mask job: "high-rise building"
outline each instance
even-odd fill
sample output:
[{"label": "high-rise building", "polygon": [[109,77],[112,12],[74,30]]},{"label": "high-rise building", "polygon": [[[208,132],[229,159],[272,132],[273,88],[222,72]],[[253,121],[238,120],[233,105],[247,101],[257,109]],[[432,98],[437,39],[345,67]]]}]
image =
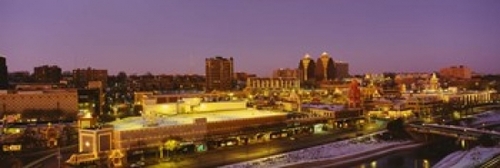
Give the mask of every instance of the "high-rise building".
[{"label": "high-rise building", "polygon": [[[103,86],[107,84],[107,76],[108,78],[107,70],[100,70],[89,68],[85,69],[79,69],[73,70],[73,79],[74,83],[77,88],[85,88],[87,87],[89,82],[92,81],[98,81],[102,82]],[[105,86],[102,88],[106,88]]]},{"label": "high-rise building", "polygon": [[305,54],[304,58],[300,60],[299,64],[299,68],[303,73],[302,81],[307,81],[314,80],[315,72],[315,63],[313,59],[312,58],[311,59],[309,54]]},{"label": "high-rise building", "polygon": [[0,55],[0,89],[7,89],[8,87],[8,72],[7,68],[6,61],[5,57],[4,57]]},{"label": "high-rise building", "polygon": [[453,66],[445,68],[443,68],[439,71],[439,75],[443,78],[452,79],[471,79],[472,75],[472,71],[468,67],[461,65],[457,66]]},{"label": "high-rise building", "polygon": [[341,79],[346,78],[350,76],[349,73],[349,64],[345,62],[336,61],[335,63],[334,61],[335,77],[337,79]]},{"label": "high-rise building", "polygon": [[233,73],[234,69],[233,64],[233,59],[231,56],[229,59],[218,56],[217,57],[211,58],[206,58],[206,90],[208,91],[219,90],[230,90],[232,89],[233,81]]},{"label": "high-rise building", "polygon": [[61,74],[62,72],[60,67],[54,65],[52,66],[45,65],[43,66],[35,67],[34,69],[34,73],[33,75],[36,82],[47,83],[59,83],[61,79]]},{"label": "high-rise building", "polygon": [[101,91],[97,88],[91,88],[87,89],[78,89],[77,93],[78,97],[78,107],[77,105],[80,115],[81,115],[85,116],[87,113],[94,117],[96,117],[102,115],[101,108],[102,110],[102,95]]},{"label": "high-rise building", "polygon": [[331,57],[325,52],[324,51],[318,59],[317,58],[315,73],[315,79],[318,81],[329,80],[333,80],[335,77],[335,72],[334,63]]}]

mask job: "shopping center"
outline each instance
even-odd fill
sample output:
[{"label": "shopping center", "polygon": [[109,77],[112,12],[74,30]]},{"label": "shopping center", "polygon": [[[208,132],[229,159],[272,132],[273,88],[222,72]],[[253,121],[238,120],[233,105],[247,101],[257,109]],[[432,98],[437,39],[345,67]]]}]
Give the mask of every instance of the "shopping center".
[{"label": "shopping center", "polygon": [[[126,164],[127,157],[150,150],[156,151],[162,154],[169,142],[175,141],[175,149],[183,148],[185,152],[201,152],[225,146],[264,142],[275,138],[279,138],[302,134],[308,134],[321,131],[322,125],[338,119],[333,115],[309,115],[305,113],[293,113],[255,109],[247,107],[247,101],[238,99],[204,99],[203,95],[196,97],[181,97],[176,100],[165,103],[157,100],[166,98],[161,96],[154,98],[148,97],[147,100],[156,99],[156,101],[144,101],[142,115],[118,120],[105,125],[79,129],[79,148],[80,154],[75,154],[66,162],[70,164],[78,164],[88,162],[93,162],[107,158],[111,164],[118,166]],[[363,114],[356,113],[356,118]]]}]

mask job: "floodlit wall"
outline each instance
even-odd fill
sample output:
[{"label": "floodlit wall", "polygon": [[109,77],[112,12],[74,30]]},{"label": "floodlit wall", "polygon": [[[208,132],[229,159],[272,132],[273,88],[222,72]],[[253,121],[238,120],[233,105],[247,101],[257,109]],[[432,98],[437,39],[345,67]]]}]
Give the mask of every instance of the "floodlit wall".
[{"label": "floodlit wall", "polygon": [[115,149],[134,149],[150,147],[154,147],[159,145],[163,143],[170,138],[180,138],[193,141],[202,140],[206,133],[206,124],[202,123],[195,123],[197,124],[175,125],[173,126],[155,127],[131,130],[119,131],[115,130],[114,134],[115,140]]},{"label": "floodlit wall", "polygon": [[211,122],[207,124],[207,127],[208,135],[214,135],[227,134],[231,133],[244,131],[247,128],[255,128],[259,126],[268,125],[272,125],[280,123],[285,123],[287,119],[288,118],[284,115],[281,115],[277,116],[262,117],[256,118],[249,118],[233,120],[223,121]]},{"label": "floodlit wall", "polygon": [[246,109],[246,101],[230,101],[228,102],[216,102],[204,103],[200,103],[200,105],[193,108],[193,111],[197,112],[201,112],[218,111],[233,110]]},{"label": "floodlit wall", "polygon": [[145,105],[143,106],[143,110],[146,112],[150,112],[167,115],[176,114],[177,114],[178,108],[180,109],[180,105],[179,105],[176,103],[165,103],[163,104],[159,104]]},{"label": "floodlit wall", "polygon": [[367,115],[381,118],[391,118],[408,117],[413,116],[412,110],[404,110],[398,111],[393,110],[389,111],[369,111]]},{"label": "floodlit wall", "polygon": [[143,108],[145,112],[151,112],[166,115],[181,113],[188,113],[205,112],[218,111],[235,110],[246,109],[246,101],[235,101],[213,102],[199,102],[199,99],[189,99],[181,103],[174,103],[152,104],[144,104]]}]

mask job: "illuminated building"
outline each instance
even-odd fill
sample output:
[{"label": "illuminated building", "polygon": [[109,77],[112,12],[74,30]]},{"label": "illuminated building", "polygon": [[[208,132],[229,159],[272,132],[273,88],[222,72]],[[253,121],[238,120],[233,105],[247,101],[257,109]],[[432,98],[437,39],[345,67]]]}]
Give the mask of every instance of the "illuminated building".
[{"label": "illuminated building", "polygon": [[78,109],[80,116],[84,116],[88,114],[95,117],[100,115],[101,114],[101,110],[100,105],[102,101],[101,100],[101,92],[97,89],[79,89],[78,92]]},{"label": "illuminated building", "polygon": [[333,61],[331,57],[325,52],[323,52],[319,58],[317,60],[316,64],[315,77],[317,81],[329,80],[333,80],[335,77],[335,66]]},{"label": "illuminated building", "polygon": [[274,71],[272,77],[275,78],[295,78],[301,81],[302,81],[303,74],[301,70],[299,69],[291,69],[287,68],[285,69],[281,68]]},{"label": "illuminated building", "polygon": [[436,74],[432,74],[432,77],[430,78],[429,85],[429,90],[432,91],[438,91],[440,88],[439,84],[439,80],[436,76]]},{"label": "illuminated building", "polygon": [[206,91],[211,91],[216,90],[221,91],[230,90],[232,89],[233,81],[233,73],[234,69],[233,64],[233,59],[231,56],[229,59],[220,57],[217,57],[213,58],[206,58],[205,63],[206,61]]},{"label": "illuminated building", "polygon": [[106,85],[108,75],[107,70],[101,70],[89,68],[85,69],[77,69],[73,70],[73,80],[77,88],[84,88],[88,86],[89,81],[101,81],[103,85]]},{"label": "illuminated building", "polygon": [[425,115],[429,115],[435,109],[432,109],[443,102],[441,98],[437,95],[431,94],[412,94],[406,97],[406,102],[405,107],[417,113]]},{"label": "illuminated building", "polygon": [[279,90],[288,89],[286,90],[296,89],[296,90],[300,89],[300,81],[296,78],[248,78],[247,81],[247,89],[269,90]]},{"label": "illuminated building", "polygon": [[349,107],[351,108],[355,108],[360,107],[361,103],[361,91],[359,87],[359,84],[357,80],[352,80],[350,85],[349,86]]},{"label": "illuminated building", "polygon": [[2,56],[0,54],[0,89],[7,89],[8,87],[8,72],[6,63],[6,59]]},{"label": "illuminated building", "polygon": [[[82,162],[90,162],[104,158],[113,159],[112,165],[127,165],[126,157],[138,152],[151,151],[160,152],[161,158],[166,142],[174,140],[180,143],[178,147],[184,147],[180,144],[196,146],[190,152],[202,152],[197,149],[211,150],[225,146],[264,142],[276,137],[287,137],[302,129],[304,132],[314,133],[316,124],[322,126],[326,120],[345,120],[353,117],[360,117],[352,113],[328,112],[328,115],[307,115],[299,117],[288,116],[289,113],[260,110],[248,108],[246,101],[234,98],[232,93],[202,94],[154,95],[150,93],[137,93],[137,104],[141,104],[143,108],[141,117],[133,117],[125,118],[112,122],[107,126],[97,126],[79,130],[79,153],[73,154],[67,162],[71,164],[78,164]],[[295,127],[290,127],[290,123],[295,123]]]},{"label": "illuminated building", "polygon": [[311,58],[309,54],[307,54],[300,60],[299,65],[299,70],[303,71],[301,79],[303,81],[317,82],[326,81],[335,80],[333,79],[341,80],[349,77],[349,67],[348,63],[339,61],[335,61],[330,57],[328,53],[323,52],[316,62]]},{"label": "illuminated building", "polygon": [[492,95],[495,91],[458,91],[451,89],[445,91],[441,90],[434,92],[410,93],[405,93],[401,96],[404,97],[406,101],[405,107],[412,110],[417,113],[430,114],[434,109],[438,105],[442,103],[453,102],[462,105],[478,104],[491,103],[492,101]]},{"label": "illuminated building", "polygon": [[303,73],[303,77],[301,78],[303,81],[307,81],[314,80],[315,72],[315,63],[313,59],[312,58],[311,59],[309,54],[305,54],[304,58],[300,60],[299,65],[299,71],[300,69]]},{"label": "illuminated building", "polygon": [[[176,138],[186,144],[191,144],[195,145],[197,150],[201,147],[207,148],[209,140],[214,140],[229,137],[230,133],[243,132],[249,128],[260,126],[275,126],[285,122],[287,119],[286,113],[282,113],[249,109],[246,109],[246,104],[236,101],[231,102],[217,102],[205,103],[207,109],[209,109],[213,112],[208,112],[188,114],[168,115],[168,117],[163,117],[159,114],[168,114],[168,111],[144,112],[142,117],[132,117],[113,122],[108,126],[83,129],[79,130],[79,153],[72,156],[67,162],[71,164],[78,164],[82,162],[97,160],[100,158],[112,158],[111,153],[119,153],[120,157],[112,164],[126,164],[126,156],[145,149],[150,149],[161,150],[166,141]],[[242,135],[241,138],[250,138],[250,137]],[[228,110],[228,106],[231,106],[231,110]]]},{"label": "illuminated building", "polygon": [[104,114],[102,109],[104,102],[104,95],[102,89],[102,83],[99,81],[89,81],[87,87],[77,90],[77,94],[78,104],[77,103],[78,111],[78,116],[80,117],[78,123],[78,127],[83,127],[92,125],[95,123],[95,119]]},{"label": "illuminated building", "polygon": [[442,78],[453,79],[471,79],[472,73],[471,69],[468,68],[468,67],[461,65],[457,66],[453,66],[445,68],[442,68],[439,72],[439,73]]},{"label": "illuminated building", "polygon": [[149,94],[147,93],[137,94],[138,95],[142,95],[142,98],[138,98],[136,104],[141,104],[143,109],[142,113],[148,114],[153,113],[161,115],[181,114],[186,113],[208,112],[212,111],[223,110],[240,110],[246,108],[246,101],[232,101],[237,98],[232,93],[222,93],[214,94],[216,93],[198,94],[179,94],[157,95]]},{"label": "illuminated building", "polygon": [[35,67],[34,69],[34,73],[33,75],[36,82],[45,83],[59,83],[61,79],[61,68],[60,68],[57,66],[51,66],[45,65],[43,66]]}]

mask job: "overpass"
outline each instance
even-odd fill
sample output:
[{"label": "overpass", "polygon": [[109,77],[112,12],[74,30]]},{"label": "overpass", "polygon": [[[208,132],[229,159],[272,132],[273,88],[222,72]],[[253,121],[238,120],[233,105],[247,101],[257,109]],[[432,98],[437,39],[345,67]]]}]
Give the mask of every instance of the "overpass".
[{"label": "overpass", "polygon": [[[482,130],[474,128],[451,125],[427,124],[407,124],[406,129],[415,139],[420,140],[428,141],[433,137],[430,136],[435,135],[456,138],[460,140],[475,141],[482,135],[490,135],[494,139],[500,139],[500,132],[493,131],[487,130]],[[419,135],[424,135],[423,137]]]}]

